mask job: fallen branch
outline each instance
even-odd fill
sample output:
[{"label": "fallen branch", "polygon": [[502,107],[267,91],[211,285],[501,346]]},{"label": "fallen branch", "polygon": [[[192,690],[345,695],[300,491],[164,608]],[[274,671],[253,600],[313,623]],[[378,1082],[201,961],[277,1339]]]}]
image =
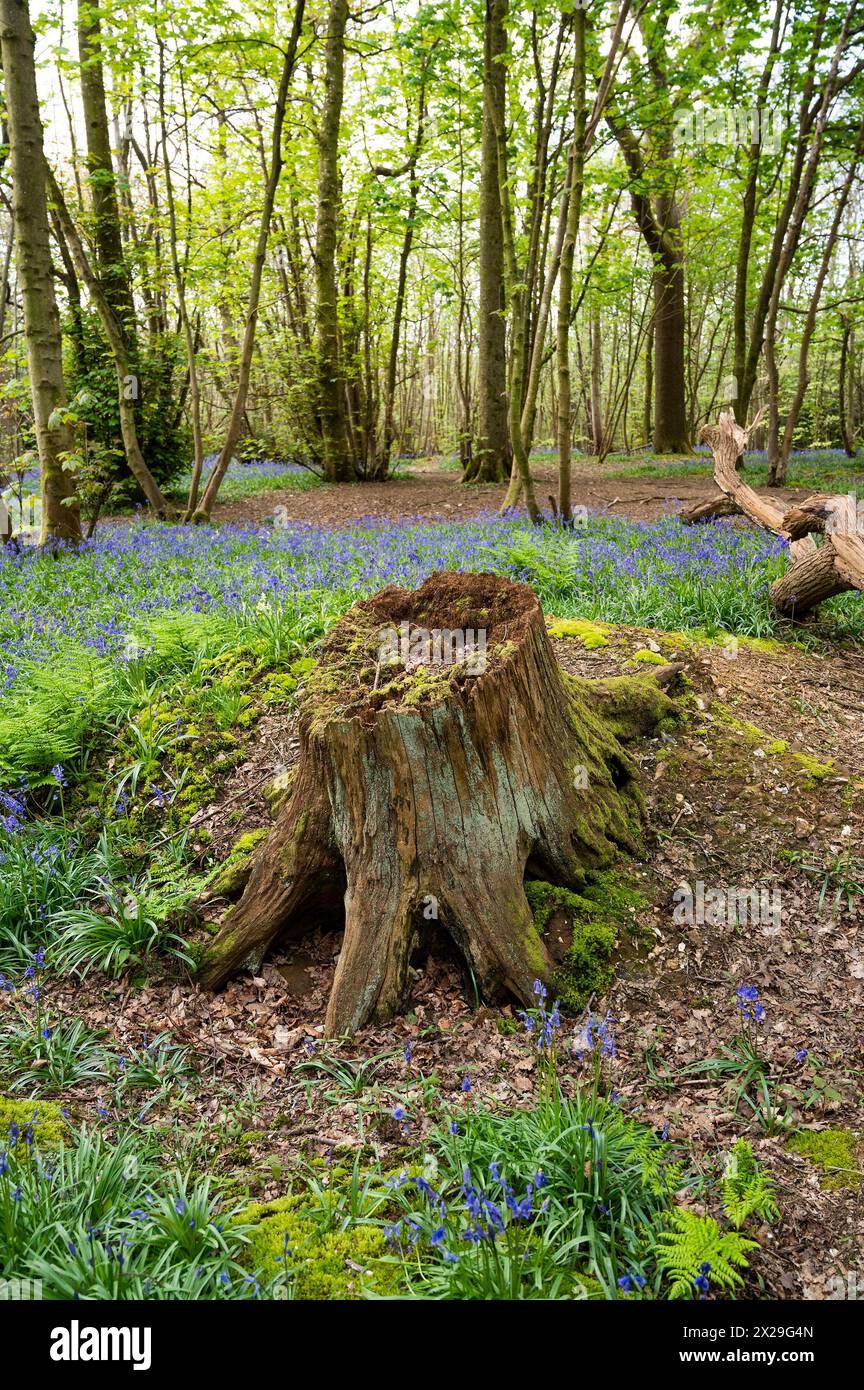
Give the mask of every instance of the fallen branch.
[{"label": "fallen branch", "polygon": [[[864,538],[859,531],[859,519],[854,495],[815,495],[785,510],[750,487],[740,476],[736,466],[747,445],[750,433],[759,423],[762,411],[747,430],[736,422],[731,411],[723,411],[717,425],[704,427],[702,437],[710,445],[714,460],[714,478],[722,495],[699,504],[680,515],[683,524],[694,524],[720,516],[741,514],[789,542],[791,562],[785,574],[772,585],[770,594],[773,607],[786,616],[800,618],[829,597],[852,590],[864,590]],[[814,539],[814,534],[822,537],[821,546]]]}]

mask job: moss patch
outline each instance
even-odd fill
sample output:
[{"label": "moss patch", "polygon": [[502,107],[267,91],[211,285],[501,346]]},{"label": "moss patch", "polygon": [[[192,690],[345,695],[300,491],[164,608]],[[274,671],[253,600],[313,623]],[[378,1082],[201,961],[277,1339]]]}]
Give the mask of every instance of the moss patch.
[{"label": "moss patch", "polygon": [[553,638],[572,638],[580,640],[586,651],[609,646],[608,635],[612,630],[609,625],[580,619],[568,619],[550,618],[548,624],[549,635]]},{"label": "moss patch", "polygon": [[634,661],[660,665],[665,664],[665,659],[661,653],[658,653],[646,648],[635,651],[632,658]]},{"label": "moss patch", "polygon": [[526,882],[525,891],[534,916],[535,927],[541,936],[546,933],[554,916],[563,913],[572,936],[560,966],[552,976],[552,993],[566,1009],[579,1013],[593,994],[602,995],[608,990],[614,976],[614,955],[623,930],[635,928],[635,914],[645,903],[644,896],[621,883],[620,873],[610,870],[595,874],[579,893],[540,881]]},{"label": "moss patch", "polygon": [[369,1225],[357,1225],[346,1231],[321,1232],[303,1208],[303,1198],[298,1195],[246,1207],[239,1219],[255,1226],[242,1261],[258,1275],[269,1278],[287,1268],[297,1298],[315,1300],[357,1300],[369,1293],[385,1296],[397,1294],[403,1286],[401,1264],[388,1258],[385,1238],[380,1228]]},{"label": "moss patch", "polygon": [[269,832],[265,826],[241,835],[232,848],[227,858],[215,871],[207,886],[208,897],[233,897],[239,895],[249,878],[253,856],[256,849]]},{"label": "moss patch", "polygon": [[789,1139],[789,1149],[807,1158],[822,1171],[820,1186],[827,1190],[856,1189],[864,1185],[864,1148],[859,1137],[851,1131],[842,1129],[830,1129],[819,1131],[799,1131]]},{"label": "moss patch", "polygon": [[806,774],[811,783],[821,781],[835,773],[835,767],[833,761],[822,763],[810,755],[798,753],[793,753],[793,760]]},{"label": "moss patch", "polygon": [[0,1146],[6,1147],[12,1126],[22,1133],[32,1124],[34,1145],[38,1148],[55,1148],[62,1144],[67,1132],[67,1128],[60,1105],[56,1102],[12,1099],[0,1096]]}]

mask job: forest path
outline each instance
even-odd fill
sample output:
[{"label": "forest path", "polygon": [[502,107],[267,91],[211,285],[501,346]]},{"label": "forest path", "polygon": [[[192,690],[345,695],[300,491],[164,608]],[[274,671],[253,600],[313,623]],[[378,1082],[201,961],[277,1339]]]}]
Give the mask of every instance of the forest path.
[{"label": "forest path", "polygon": [[[329,526],[349,526],[368,519],[399,521],[412,517],[433,521],[463,519],[500,508],[506,491],[505,484],[462,486],[458,469],[428,464],[387,482],[325,485],[304,491],[278,490],[219,504],[214,508],[213,521],[220,522],[264,524],[278,512],[285,522]],[[639,521],[651,521],[678,511],[712,495],[716,489],[710,476],[699,474],[691,476],[673,472],[667,477],[616,477],[599,469],[574,472],[572,479],[572,505]],[[539,503],[548,508],[548,497],[557,493],[557,469],[542,464],[532,469]],[[790,500],[797,494],[791,489],[764,490],[777,501]]]}]

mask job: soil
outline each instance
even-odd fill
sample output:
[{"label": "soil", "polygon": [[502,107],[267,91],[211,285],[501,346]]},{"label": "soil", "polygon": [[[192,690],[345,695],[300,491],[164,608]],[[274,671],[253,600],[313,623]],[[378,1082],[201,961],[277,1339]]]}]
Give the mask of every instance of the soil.
[{"label": "soil", "polygon": [[[506,495],[506,485],[461,485],[459,472],[451,468],[428,466],[385,482],[321,486],[304,491],[278,490],[235,501],[215,505],[213,522],[264,524],[278,511],[284,523],[347,527],[369,519],[395,521],[413,518],[425,520],[458,520],[500,509]],[[713,495],[716,490],[710,476],[672,476],[668,478],[611,478],[599,472],[575,472],[572,476],[572,503],[599,512],[645,521],[675,513]],[[532,468],[539,505],[549,507],[548,497],[556,492],[556,469],[536,464]],[[791,489],[766,490],[774,500],[791,501],[797,494]]]}]

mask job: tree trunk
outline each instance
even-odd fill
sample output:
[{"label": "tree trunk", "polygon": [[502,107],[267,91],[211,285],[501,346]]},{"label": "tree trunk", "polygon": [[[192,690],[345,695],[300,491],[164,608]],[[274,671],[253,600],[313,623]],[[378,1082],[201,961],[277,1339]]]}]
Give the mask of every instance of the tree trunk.
[{"label": "tree trunk", "polygon": [[93,238],[96,266],[106,298],[118,321],[130,358],[134,361],[137,355],[133,300],[124,253],[108,122],[101,49],[101,15],[97,5],[87,0],[79,0],[77,16],[80,82],[87,143],[87,164],[93,215]]},{"label": "tree trunk", "polygon": [[558,385],[557,439],[559,480],[558,495],[558,513],[565,525],[571,522],[572,402],[570,363],[570,335],[575,248],[579,230],[584,182],[584,148],[587,113],[585,106],[586,78],[585,45],[585,11],[579,8],[573,15],[574,37],[574,130],[568,170],[567,213],[560,259],[560,274],[556,336],[556,362]]},{"label": "tree trunk", "polygon": [[847,457],[854,458],[857,451],[854,422],[852,414],[852,375],[849,369],[852,341],[852,322],[849,315],[841,311],[840,318],[842,335],[838,375],[838,413],[841,441]]},{"label": "tree trunk", "polygon": [[680,454],[690,452],[690,442],[688,437],[685,384],[685,307],[683,254],[681,249],[677,210],[663,198],[665,218],[659,264],[654,274],[654,382],[655,402],[654,425],[654,449],[659,454]]},{"label": "tree trunk", "polygon": [[507,48],[504,24],[508,0],[486,0],[484,30],[483,101],[479,237],[478,392],[478,438],[464,481],[488,483],[505,481],[510,474],[511,452],[508,422],[504,253],[497,129],[504,124],[506,70],[502,60]]},{"label": "tree trunk", "polygon": [[339,345],[339,321],[336,258],[340,189],[339,166],[339,137],[344,90],[344,38],[348,15],[348,0],[330,0],[326,37],[324,100],[319,134],[318,201],[315,260],[318,409],[324,475],[330,481],[349,481],[353,475],[347,442]]},{"label": "tree trunk", "polygon": [[13,224],[24,307],[24,323],[36,437],[41,469],[41,542],[53,537],[74,540],[80,538],[80,513],[71,476],[62,469],[62,455],[73,450],[72,428],[61,420],[66,397],[63,375],[61,327],[54,289],[46,191],[42,125],[39,112],[34,59],[35,41],[26,0],[0,0],[0,15],[4,93],[11,150]]},{"label": "tree trunk", "polygon": [[646,732],[676,709],[653,678],[640,677],[591,682],[563,675],[555,660],[538,601],[530,589],[495,576],[440,573],[412,592],[392,587],[355,606],[330,632],[301,700],[300,759],[293,794],[256,857],[244,895],[201,960],[200,982],[214,989],[244,965],[257,965],[280,936],[299,933],[333,909],[344,893],[345,935],[325,1023],[328,1034],[340,1034],[392,1015],[405,1004],[412,951],[426,920],[437,919],[463,955],[483,996],[492,1000],[506,991],[530,1004],[535,979],[549,980],[553,964],[535,928],[522,884],[526,874],[573,889],[635,839],[643,806],[635,766],[621,740]]},{"label": "tree trunk", "polygon": [[236,387],[223,446],[208,480],[200,507],[193,515],[193,521],[208,521],[222,481],[228,469],[244,425],[250,383],[261,287],[275,199],[283,165],[282,150],[282,134],[289,88],[294,69],[305,8],[305,0],[295,0],[294,18],[288,46],[285,50],[274,112],[270,163],[260,218],[247,305],[243,343],[239,361]]},{"label": "tree trunk", "polygon": [[602,324],[599,303],[595,303],[592,309],[589,325],[590,357],[590,401],[591,451],[598,459],[604,454],[605,428],[603,414],[603,395]]},{"label": "tree trunk", "polygon": [[162,517],[168,515],[171,509],[145,462],[138,437],[134,406],[136,379],[130,370],[131,364],[120,324],[106,298],[100,282],[88,260],[82,241],[64,199],[62,191],[49,167],[44,165],[48,189],[77,271],[100,317],[113,357],[118,388],[118,404],[122,439],[129,468],[154,512]]},{"label": "tree trunk", "polygon": [[808,366],[810,345],[815,328],[818,309],[824,284],[831,264],[850,193],[854,184],[864,144],[864,121],[862,119],[854,156],[839,194],[836,198],[831,226],[822,246],[822,253],[803,328],[800,344],[796,388],[787,413],[783,437],[780,443],[779,476],[785,481],[795,431],[810,380]]}]

